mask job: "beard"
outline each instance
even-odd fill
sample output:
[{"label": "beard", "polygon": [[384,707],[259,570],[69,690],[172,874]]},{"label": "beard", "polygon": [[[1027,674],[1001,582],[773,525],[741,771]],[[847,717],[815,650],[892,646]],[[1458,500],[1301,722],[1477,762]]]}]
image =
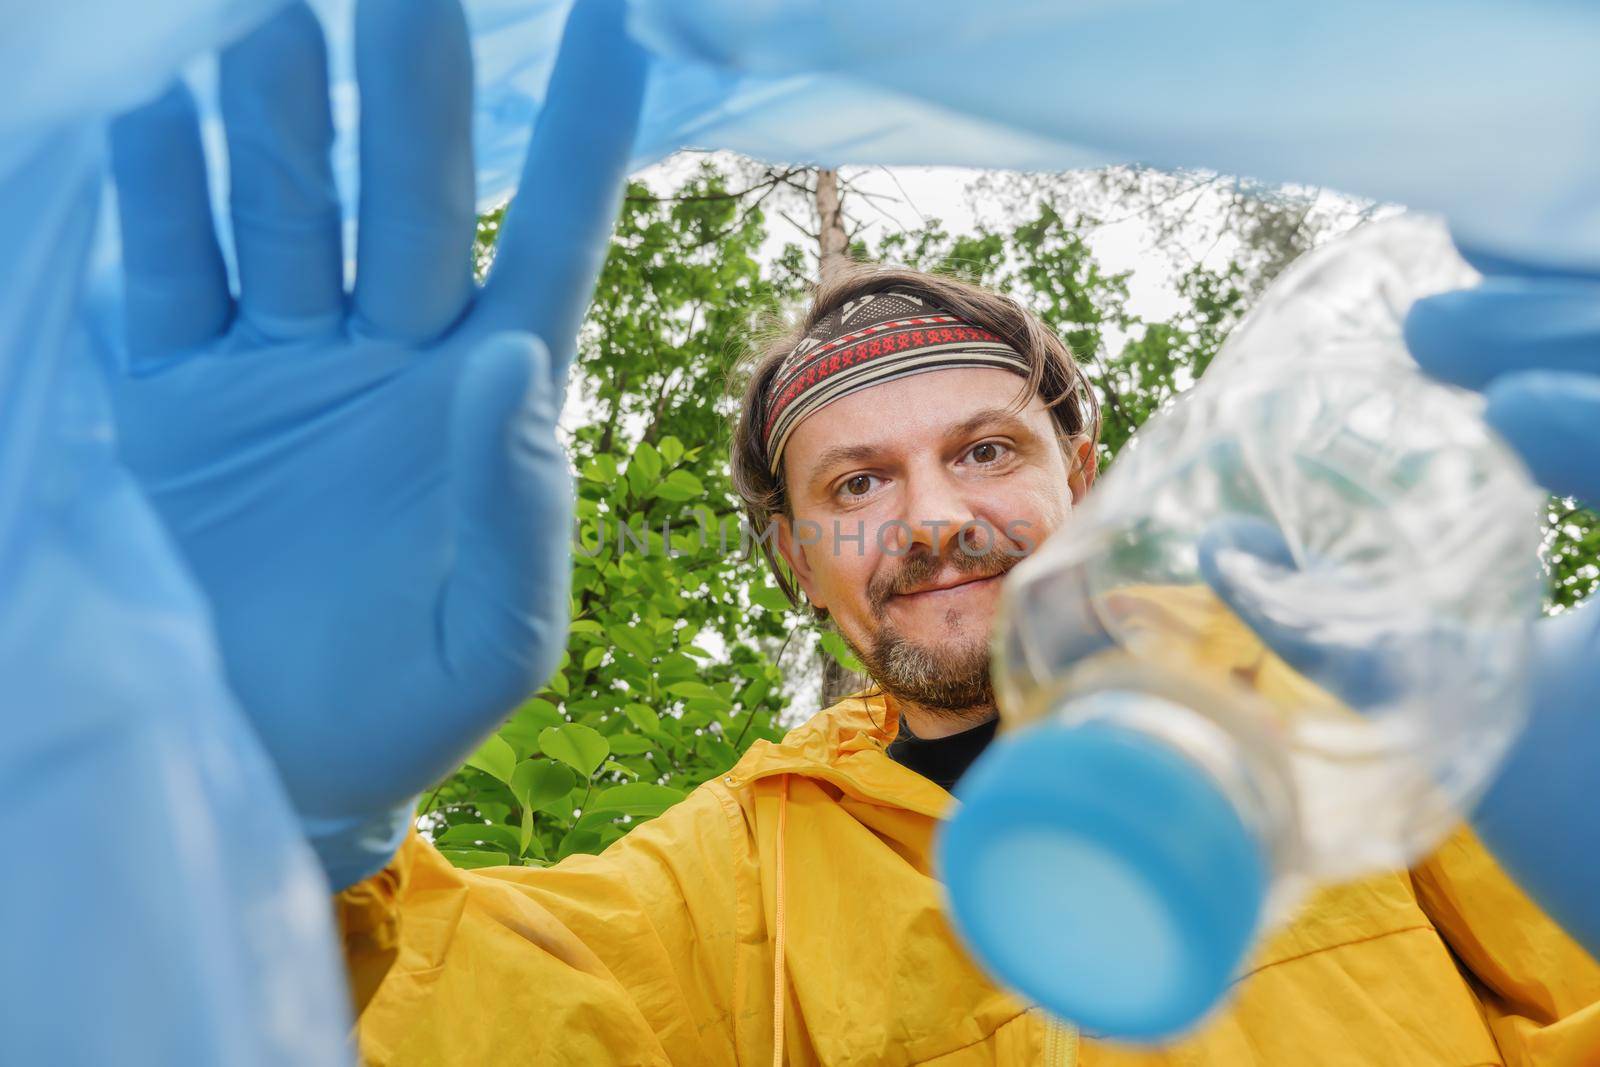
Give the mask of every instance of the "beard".
[{"label": "beard", "polygon": [[845,638],[874,681],[896,699],[964,719],[965,713],[993,708],[994,694],[990,670],[990,636],[987,624],[977,633],[961,609],[952,608],[942,617],[942,635],[927,643],[903,632],[887,617],[887,605],[894,596],[910,591],[949,569],[978,578],[1004,574],[1021,561],[1019,556],[996,549],[977,555],[958,552],[947,558],[928,555],[908,555],[896,571],[876,577],[868,588],[869,602],[880,625],[863,648]]}]

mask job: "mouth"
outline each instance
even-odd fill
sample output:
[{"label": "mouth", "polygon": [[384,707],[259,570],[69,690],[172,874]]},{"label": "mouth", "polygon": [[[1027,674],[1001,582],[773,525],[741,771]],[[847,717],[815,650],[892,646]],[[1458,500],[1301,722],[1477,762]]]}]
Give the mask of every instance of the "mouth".
[{"label": "mouth", "polygon": [[965,578],[945,585],[923,589],[897,595],[894,599],[916,603],[930,603],[983,591],[998,585],[1003,575],[993,575]]}]

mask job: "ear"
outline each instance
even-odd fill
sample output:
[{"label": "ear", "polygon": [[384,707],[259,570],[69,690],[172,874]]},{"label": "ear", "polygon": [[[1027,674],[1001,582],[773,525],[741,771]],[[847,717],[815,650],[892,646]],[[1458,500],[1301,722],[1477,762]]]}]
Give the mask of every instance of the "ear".
[{"label": "ear", "polygon": [[1072,461],[1072,469],[1069,474],[1069,483],[1074,505],[1078,503],[1093,485],[1098,472],[1098,456],[1096,444],[1091,436],[1084,434],[1076,434],[1070,440],[1070,453]]},{"label": "ear", "polygon": [[773,517],[777,526],[776,539],[779,553],[792,571],[811,606],[819,612],[827,610],[827,605],[819,595],[815,574],[804,551],[804,544],[798,543],[793,523],[788,515],[778,514]]}]

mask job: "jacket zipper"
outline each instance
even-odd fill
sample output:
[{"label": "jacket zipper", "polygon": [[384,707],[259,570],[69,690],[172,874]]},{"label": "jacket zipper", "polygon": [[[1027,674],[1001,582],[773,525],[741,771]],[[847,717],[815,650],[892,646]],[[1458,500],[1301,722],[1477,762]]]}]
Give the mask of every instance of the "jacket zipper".
[{"label": "jacket zipper", "polygon": [[1078,1036],[1076,1029],[1045,1016],[1044,1067],[1075,1067],[1077,1062]]}]

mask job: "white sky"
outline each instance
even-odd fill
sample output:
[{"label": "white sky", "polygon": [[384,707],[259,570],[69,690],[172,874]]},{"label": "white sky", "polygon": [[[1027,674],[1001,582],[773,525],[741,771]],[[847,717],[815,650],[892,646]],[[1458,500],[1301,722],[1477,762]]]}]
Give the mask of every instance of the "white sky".
[{"label": "white sky", "polygon": [[[969,188],[985,171],[956,167],[896,167],[875,166],[844,168],[849,183],[865,195],[846,195],[845,210],[852,220],[869,224],[869,240],[893,231],[919,228],[927,219],[939,219],[950,234],[971,233],[979,222],[1001,223],[998,213],[977,211]],[[1131,271],[1129,310],[1148,320],[1166,319],[1180,308],[1169,259],[1153,247],[1152,227],[1141,218],[1100,225],[1088,239],[1097,259],[1109,272]],[[636,176],[663,193],[672,188],[705,159],[702,153],[674,156]],[[792,242],[813,251],[815,240],[772,212],[768,212],[769,239],[763,253],[774,258],[785,242]]]},{"label": "white sky", "polygon": [[[998,213],[975,210],[968,186],[984,172],[966,168],[942,167],[874,167],[849,170],[851,183],[876,196],[858,198],[847,205],[857,219],[872,223],[873,233],[916,228],[929,218],[940,219],[951,234],[971,232],[979,222],[999,223]],[[1148,320],[1166,319],[1181,307],[1168,260],[1153,248],[1150,225],[1137,219],[1099,226],[1088,239],[1097,260],[1110,272],[1131,271],[1129,310]],[[778,224],[790,230],[785,239],[806,241],[780,220]]]}]

